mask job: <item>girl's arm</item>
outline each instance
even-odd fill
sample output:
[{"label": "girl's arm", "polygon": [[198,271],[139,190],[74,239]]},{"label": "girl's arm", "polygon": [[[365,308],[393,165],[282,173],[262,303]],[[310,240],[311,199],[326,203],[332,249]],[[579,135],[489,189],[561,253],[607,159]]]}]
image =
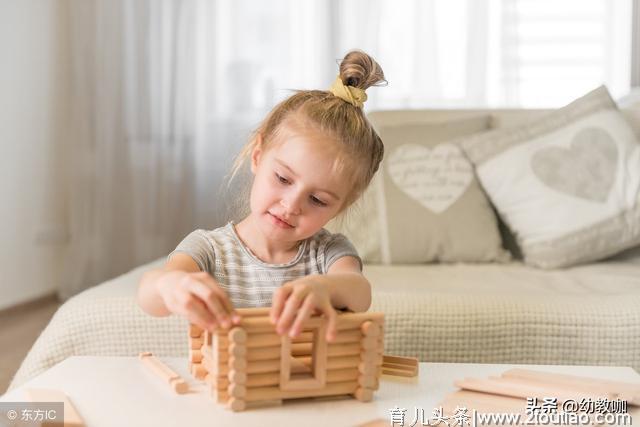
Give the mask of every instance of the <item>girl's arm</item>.
[{"label": "girl's arm", "polygon": [[240,320],[225,292],[213,278],[206,272],[202,272],[190,256],[178,253],[171,257],[164,267],[146,272],[141,279],[138,290],[137,299],[139,305],[146,312],[154,316],[166,316],[170,314],[180,314],[191,322],[207,330],[213,330],[219,325],[226,328],[232,324],[237,324]]},{"label": "girl's arm", "polygon": [[356,312],[363,312],[368,310],[371,304],[371,286],[369,282],[360,271],[360,263],[356,258],[349,256],[345,256],[335,261],[330,267],[326,275],[319,275],[315,276],[317,280],[325,282],[329,290],[332,306],[337,309],[344,309]]}]

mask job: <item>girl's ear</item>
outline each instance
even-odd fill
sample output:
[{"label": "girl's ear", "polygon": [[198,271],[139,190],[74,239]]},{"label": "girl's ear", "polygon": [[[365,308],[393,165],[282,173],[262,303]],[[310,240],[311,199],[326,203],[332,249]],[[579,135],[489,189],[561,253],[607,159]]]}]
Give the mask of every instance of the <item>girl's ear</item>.
[{"label": "girl's ear", "polygon": [[263,142],[262,137],[259,132],[255,137],[253,149],[251,155],[251,172],[255,175],[257,168],[263,153],[263,148],[262,144]]}]

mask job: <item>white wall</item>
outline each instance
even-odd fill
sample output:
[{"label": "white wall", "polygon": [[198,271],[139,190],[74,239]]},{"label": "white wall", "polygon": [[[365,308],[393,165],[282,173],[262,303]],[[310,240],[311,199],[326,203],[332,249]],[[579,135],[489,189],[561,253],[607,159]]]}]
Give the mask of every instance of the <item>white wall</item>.
[{"label": "white wall", "polygon": [[64,174],[61,166],[64,155],[69,125],[70,70],[69,57],[69,25],[67,0],[0,0],[0,309],[44,295],[55,291],[59,281],[66,240]]}]

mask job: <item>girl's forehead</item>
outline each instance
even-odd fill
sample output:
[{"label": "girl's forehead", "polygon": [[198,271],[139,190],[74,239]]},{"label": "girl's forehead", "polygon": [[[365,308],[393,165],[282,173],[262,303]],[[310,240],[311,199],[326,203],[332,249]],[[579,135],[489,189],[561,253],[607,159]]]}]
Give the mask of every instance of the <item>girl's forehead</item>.
[{"label": "girl's forehead", "polygon": [[297,132],[281,134],[282,139],[278,141],[269,149],[271,156],[276,163],[289,169],[294,174],[314,180],[321,180],[325,182],[335,181],[346,185],[350,180],[350,162],[345,152],[340,147],[338,142],[331,138],[319,136],[313,133]]}]

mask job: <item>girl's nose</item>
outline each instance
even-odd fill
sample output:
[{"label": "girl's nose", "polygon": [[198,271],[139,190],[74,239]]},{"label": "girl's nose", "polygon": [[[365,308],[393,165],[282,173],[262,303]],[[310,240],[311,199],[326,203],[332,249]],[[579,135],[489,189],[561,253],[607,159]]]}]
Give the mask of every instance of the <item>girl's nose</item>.
[{"label": "girl's nose", "polygon": [[289,215],[299,215],[301,212],[301,197],[295,194],[291,194],[281,199],[281,204]]}]

